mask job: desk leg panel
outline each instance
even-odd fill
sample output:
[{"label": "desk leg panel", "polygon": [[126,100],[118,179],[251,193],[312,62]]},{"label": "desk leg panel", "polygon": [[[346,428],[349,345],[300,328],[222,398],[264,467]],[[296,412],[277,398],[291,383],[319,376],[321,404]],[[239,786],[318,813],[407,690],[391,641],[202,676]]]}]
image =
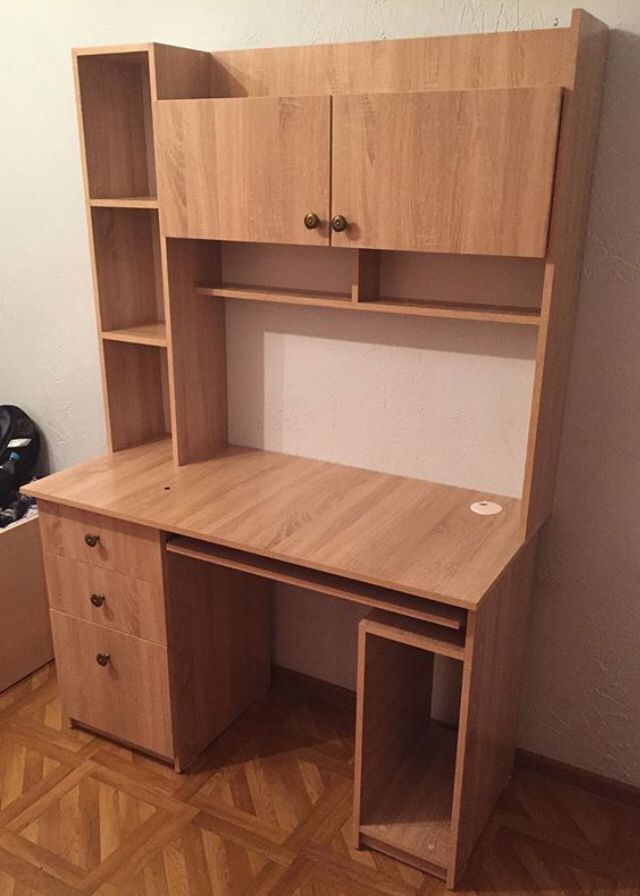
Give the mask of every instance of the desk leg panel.
[{"label": "desk leg panel", "polygon": [[447,883],[451,889],[457,884],[502,792],[510,779],[513,768],[519,715],[522,666],[534,576],[534,564],[537,539],[533,539],[516,557],[487,594],[476,611],[469,613],[463,676],[452,819],[452,848]]},{"label": "desk leg panel", "polygon": [[169,673],[176,762],[176,770],[186,770],[202,750],[253,702],[268,690],[270,683],[271,653],[270,582],[229,569],[175,555],[167,555],[167,636],[169,651]]}]

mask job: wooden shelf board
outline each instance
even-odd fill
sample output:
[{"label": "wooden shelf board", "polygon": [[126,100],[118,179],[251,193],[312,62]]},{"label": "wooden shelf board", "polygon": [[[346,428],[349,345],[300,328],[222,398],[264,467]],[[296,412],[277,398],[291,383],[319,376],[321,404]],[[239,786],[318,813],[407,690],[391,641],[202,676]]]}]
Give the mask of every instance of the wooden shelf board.
[{"label": "wooden shelf board", "polygon": [[124,197],[102,198],[94,198],[90,199],[90,203],[91,207],[119,208],[125,208],[158,209],[158,198],[153,196],[141,196],[139,197]]},{"label": "wooden shelf board", "polygon": [[[476,609],[485,594],[523,545],[519,500],[441,484],[246,447],[229,447],[211,459],[176,467],[170,443],[157,443],[104,455],[31,484],[23,490],[35,497],[255,554],[468,609]],[[496,516],[479,516],[470,510],[471,503],[481,500],[499,501],[504,510]]]},{"label": "wooden shelf board", "polygon": [[382,313],[390,313],[467,320],[514,324],[532,326],[539,326],[541,317],[540,310],[533,308],[510,306],[496,306],[431,302],[414,302],[404,299],[381,298],[373,301],[360,302],[357,306],[358,310],[364,310]]},{"label": "wooden shelf board", "polygon": [[343,293],[330,294],[306,290],[298,290],[274,288],[264,288],[238,284],[223,284],[216,287],[200,287],[195,291],[201,295],[215,296],[233,299],[313,306],[338,308],[351,307],[351,294]]},{"label": "wooden shelf board", "polygon": [[397,769],[387,784],[382,797],[360,829],[364,843],[398,857],[425,870],[440,869],[444,877],[448,866],[451,834],[451,823],[457,731],[432,721],[425,733],[411,748],[406,759]]},{"label": "wooden shelf board", "polygon": [[102,332],[102,338],[106,340],[117,341],[135,344],[148,345],[162,347],[166,347],[167,343],[166,334],[166,326],[164,322],[148,324]]},{"label": "wooden shelf board", "polygon": [[216,287],[198,287],[196,292],[201,295],[223,297],[229,299],[234,299],[333,308],[352,311],[399,314],[413,316],[427,316],[443,318],[538,326],[540,322],[540,310],[533,308],[510,306],[490,306],[463,304],[428,302],[413,302],[409,300],[382,298],[376,300],[353,302],[348,294],[325,294],[313,291],[255,287],[237,284],[223,284]]}]

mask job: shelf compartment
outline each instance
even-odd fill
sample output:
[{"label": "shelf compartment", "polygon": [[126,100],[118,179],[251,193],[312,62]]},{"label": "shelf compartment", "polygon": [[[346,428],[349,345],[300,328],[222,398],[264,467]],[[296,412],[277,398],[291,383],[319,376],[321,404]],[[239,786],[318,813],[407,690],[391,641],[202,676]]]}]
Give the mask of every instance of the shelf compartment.
[{"label": "shelf compartment", "polygon": [[112,197],[147,197],[156,195],[156,185],[151,112],[151,98],[148,50],[121,53],[76,54],[78,92],[83,134],[88,194],[92,199],[104,199]]},{"label": "shelf compartment", "polygon": [[90,199],[90,206],[101,208],[117,208],[158,209],[158,198],[155,196],[140,196],[138,197],[117,197],[98,199]]},{"label": "shelf compartment", "polygon": [[384,852],[445,879],[448,866],[451,835],[451,824],[457,731],[432,721],[422,735],[411,745],[406,758],[394,772],[387,784],[386,794],[370,813],[368,823],[360,826],[360,844]]},{"label": "shelf compartment", "polygon": [[313,291],[265,288],[236,284],[223,284],[215,287],[200,286],[195,291],[200,295],[233,299],[329,308],[354,311],[431,317],[536,326],[540,323],[540,312],[536,308],[466,305],[453,303],[421,302],[393,299],[380,299],[355,303],[348,294],[325,294]]},{"label": "shelf compartment", "polygon": [[95,207],[91,211],[100,324],[102,332],[116,331],[161,323],[164,315],[162,296],[158,212],[152,209]]},{"label": "shelf compartment", "polygon": [[161,322],[125,328],[116,330],[106,331],[101,334],[103,340],[118,341],[127,343],[162,347],[166,347],[167,343],[166,334],[166,325]]},{"label": "shelf compartment", "polygon": [[453,796],[456,764],[457,730],[431,717],[435,657],[445,657],[459,665],[464,659],[465,643],[464,634],[374,609],[359,625],[355,790],[355,836],[358,845],[375,849],[446,880],[451,857]]},{"label": "shelf compartment", "polygon": [[170,426],[167,354],[160,346],[108,340],[103,341],[104,368],[107,402],[107,411],[111,449],[117,451],[165,438],[170,432]]}]

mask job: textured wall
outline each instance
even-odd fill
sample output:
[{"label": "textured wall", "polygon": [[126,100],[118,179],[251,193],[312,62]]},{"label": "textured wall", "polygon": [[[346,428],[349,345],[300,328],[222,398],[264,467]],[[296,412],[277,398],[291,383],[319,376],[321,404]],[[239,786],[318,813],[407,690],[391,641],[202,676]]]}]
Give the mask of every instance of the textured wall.
[{"label": "textured wall", "polygon": [[[199,0],[114,3],[110,0],[28,0],[2,7],[0,105],[3,110],[0,175],[0,400],[21,403],[45,428],[52,468],[61,468],[104,449],[104,438],[69,50],[71,46],[156,40],[207,48],[228,48],[553,26],[568,24],[571,5],[567,0],[437,0],[325,0],[234,0]],[[637,647],[640,616],[640,497],[639,354],[640,228],[640,6],[636,0],[592,0],[586,6],[613,27],[612,43],[555,515],[544,536],[527,671],[521,739],[524,747],[640,785],[640,667]],[[328,678],[349,681],[353,673],[353,635],[358,612],[285,591],[278,604],[277,655]],[[339,411],[333,437],[325,425],[323,452],[347,451],[346,425],[368,438],[366,411],[386,404],[398,430],[411,411],[393,379],[399,365],[428,385],[431,370],[448,371],[449,357],[438,359],[433,343],[414,349],[427,352],[426,361],[385,352],[384,332],[367,323],[372,346],[369,360],[358,339],[355,363],[366,393],[366,371],[386,364],[392,379],[384,398],[372,394],[349,422],[338,383],[334,383]],[[482,439],[477,444],[437,407],[446,437],[475,469],[492,431],[506,457],[504,489],[512,491],[522,423],[515,410],[519,390],[527,389],[526,353],[513,351],[507,358],[510,380],[500,418],[481,419]],[[418,426],[397,434],[377,463],[415,474],[417,464],[428,463],[448,475]],[[293,413],[286,431],[277,434],[288,446],[325,419],[298,420]],[[281,350],[270,355],[290,372],[304,344],[281,341]],[[314,359],[322,376],[331,372],[331,339],[324,354],[314,345]],[[304,329],[297,310],[280,314],[281,331]],[[272,391],[264,396],[265,436],[279,404]],[[229,340],[242,344],[237,324],[245,312],[238,307],[230,316]],[[232,401],[245,402],[246,383],[236,377],[231,383]],[[256,340],[270,325],[256,317],[248,339]],[[299,650],[310,624],[317,637],[310,650]],[[461,364],[476,363],[462,347]],[[495,366],[506,358],[491,356],[487,363]],[[273,385],[271,366],[263,380]]]}]

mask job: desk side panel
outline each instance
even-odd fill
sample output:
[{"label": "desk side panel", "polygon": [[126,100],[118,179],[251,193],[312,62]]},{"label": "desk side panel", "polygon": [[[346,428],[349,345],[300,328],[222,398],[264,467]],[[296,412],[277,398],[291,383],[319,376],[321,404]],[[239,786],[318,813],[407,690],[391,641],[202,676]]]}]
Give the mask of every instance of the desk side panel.
[{"label": "desk side panel", "polygon": [[512,775],[519,715],[521,673],[534,577],[534,568],[537,538],[533,538],[516,557],[486,596],[477,611],[469,613],[464,665],[452,821],[452,852],[447,883],[450,888],[456,885],[500,795]]}]

